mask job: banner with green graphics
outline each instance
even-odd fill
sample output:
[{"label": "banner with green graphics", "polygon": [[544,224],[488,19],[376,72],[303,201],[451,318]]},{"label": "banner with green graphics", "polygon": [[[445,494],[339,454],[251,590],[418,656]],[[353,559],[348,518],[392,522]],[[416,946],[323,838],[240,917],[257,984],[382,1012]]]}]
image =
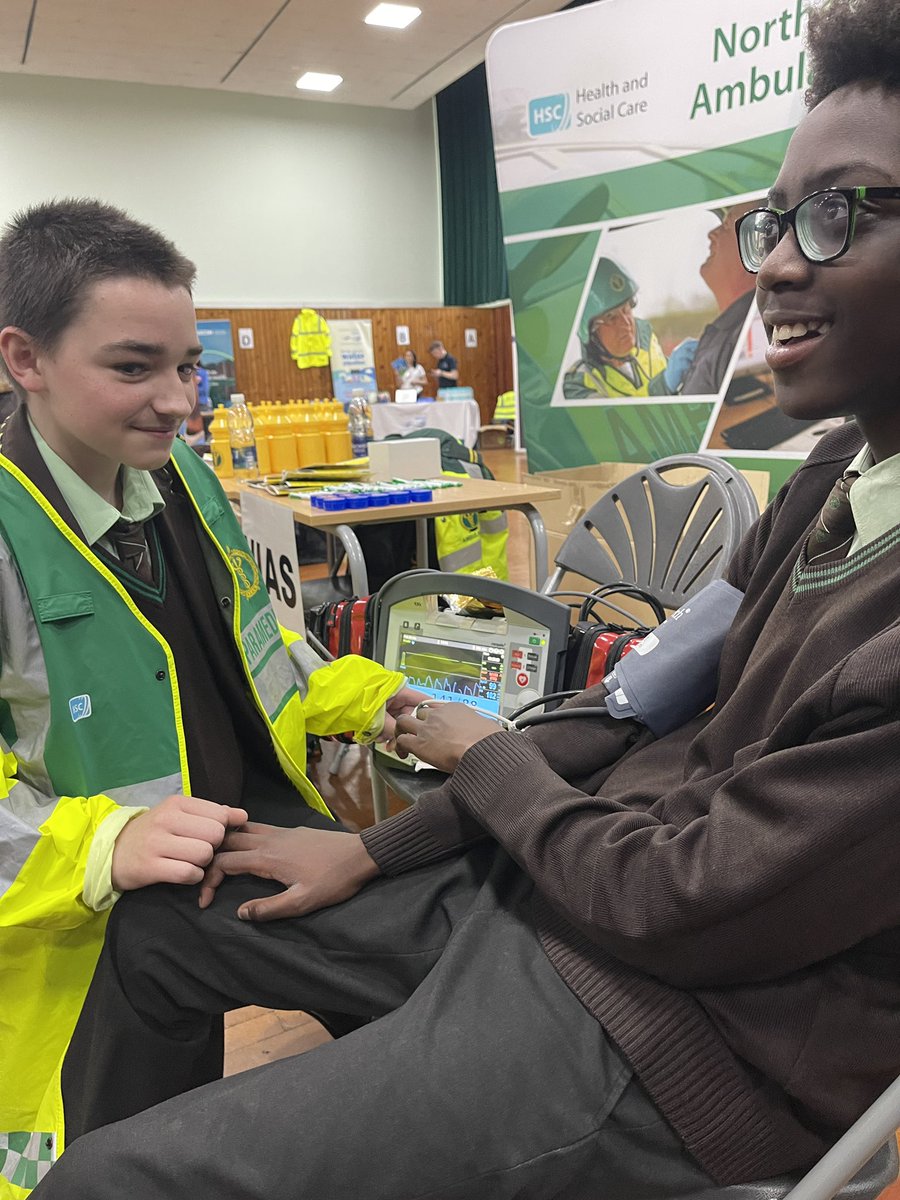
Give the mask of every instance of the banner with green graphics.
[{"label": "banner with green graphics", "polygon": [[603,0],[594,4],[502,28],[492,37],[487,54],[488,85],[517,350],[519,412],[531,470],[546,470],[613,460],[645,462],[673,454],[708,449],[744,466],[768,469],[777,487],[829,424],[792,421],[778,411],[765,361],[765,333],[754,313],[753,280],[740,266],[733,225],[742,213],[764,203],[802,109],[807,79],[803,39],[806,9],[799,0]]}]

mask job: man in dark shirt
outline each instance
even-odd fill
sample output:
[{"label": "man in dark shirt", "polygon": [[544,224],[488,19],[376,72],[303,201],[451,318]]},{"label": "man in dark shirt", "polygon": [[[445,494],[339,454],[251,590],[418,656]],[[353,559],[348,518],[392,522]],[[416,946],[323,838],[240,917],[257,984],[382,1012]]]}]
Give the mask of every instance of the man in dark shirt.
[{"label": "man in dark shirt", "polygon": [[436,389],[455,387],[459,386],[459,374],[457,360],[449,354],[440,340],[434,340],[429,347],[429,351],[436,362],[436,368],[432,369],[429,373],[434,381]]},{"label": "man in dark shirt", "polygon": [[[34,1193],[38,1200],[203,1200],[308,1194],[317,1200],[426,1198],[675,1197],[800,1169],[816,1159],[900,1071],[900,636],[896,600],[900,531],[897,327],[900,316],[900,11],[895,0],[832,1],[810,13],[811,111],[795,132],[766,211],[742,218],[742,257],[756,284],[779,402],[792,417],[854,416],[822,441],[745,538],[727,573],[744,598],[722,650],[715,705],[659,739],[635,721],[579,711],[604,705],[602,685],[569,701],[569,717],[525,734],[504,730],[462,705],[432,705],[398,721],[399,747],[453,773],[414,807],[360,835],[253,825],[228,833],[196,900],[164,887],[129,893],[114,909],[87,1011],[74,1037],[92,1039],[92,1072],[71,1132],[95,1129],[70,1147]],[[381,1018],[327,1047],[188,1092],[219,1012],[249,1003],[379,1014]],[[833,519],[841,495],[857,519],[845,536]]]},{"label": "man in dark shirt", "polygon": [[693,361],[682,382],[681,393],[691,395],[718,393],[753,299],[754,279],[743,268],[738,251],[734,227],[742,215],[764,203],[756,200],[730,206],[719,224],[709,233],[709,254],[700,267],[700,276],[713,293],[720,314],[703,330],[697,346]]}]

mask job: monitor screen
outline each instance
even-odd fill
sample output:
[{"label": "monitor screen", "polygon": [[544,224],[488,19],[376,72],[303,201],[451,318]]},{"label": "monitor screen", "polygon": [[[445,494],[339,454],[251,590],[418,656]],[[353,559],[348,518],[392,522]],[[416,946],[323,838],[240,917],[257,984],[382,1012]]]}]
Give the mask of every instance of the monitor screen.
[{"label": "monitor screen", "polygon": [[500,713],[502,687],[507,647],[505,643],[488,640],[479,643],[445,639],[403,631],[400,637],[397,667],[406,675],[410,686],[436,699],[466,703],[496,714]]}]

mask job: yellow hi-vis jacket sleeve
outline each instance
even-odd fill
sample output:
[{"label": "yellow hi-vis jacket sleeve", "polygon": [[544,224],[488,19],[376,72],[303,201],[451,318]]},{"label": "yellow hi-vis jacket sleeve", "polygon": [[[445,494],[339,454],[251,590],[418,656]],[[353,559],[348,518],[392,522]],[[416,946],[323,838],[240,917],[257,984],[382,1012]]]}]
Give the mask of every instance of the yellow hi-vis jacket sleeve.
[{"label": "yellow hi-vis jacket sleeve", "polygon": [[351,732],[358,737],[371,737],[373,722],[387,701],[406,682],[402,672],[390,671],[379,664],[358,655],[347,655],[325,664],[298,634],[282,628],[283,639],[289,648],[301,697],[307,729],[314,735],[323,736]]},{"label": "yellow hi-vis jacket sleeve", "polygon": [[0,1171],[0,1200],[23,1200],[63,1146],[63,1116],[59,1080],[61,1064],[85,997],[103,941],[108,912],[94,912],[82,899],[85,871],[95,831],[118,806],[107,796],[77,797],[49,797],[16,778],[17,763],[14,753],[3,749],[0,779],[0,877],[0,976],[4,982],[0,1010],[0,1132],[6,1151]]}]

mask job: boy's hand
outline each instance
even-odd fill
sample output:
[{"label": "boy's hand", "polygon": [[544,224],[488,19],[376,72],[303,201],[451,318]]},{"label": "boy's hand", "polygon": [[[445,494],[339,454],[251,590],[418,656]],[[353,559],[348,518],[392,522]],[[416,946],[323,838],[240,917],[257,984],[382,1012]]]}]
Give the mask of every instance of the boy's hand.
[{"label": "boy's hand", "polygon": [[157,883],[195,884],[201,882],[206,868],[224,837],[227,827],[243,825],[248,819],[247,811],[176,793],[128,823],[117,836],[112,859],[112,884],[116,891],[126,891]]},{"label": "boy's hand", "polygon": [[418,705],[428,699],[427,695],[408,687],[402,687],[391,697],[387,701],[385,707],[385,721],[381,732],[376,740],[380,742],[387,741],[392,741],[395,736],[396,718],[411,714]]},{"label": "boy's hand", "polygon": [[464,703],[436,702],[429,700],[426,707],[420,706],[416,715],[401,716],[396,723],[397,735],[395,749],[401,758],[411,754],[445,772],[453,772],[466,750],[478,741],[500,730],[499,724],[475,712]]},{"label": "boy's hand", "polygon": [[200,894],[200,907],[205,908],[212,902],[217,888],[226,876],[248,874],[279,881],[287,886],[284,892],[244,903],[238,910],[237,916],[244,920],[268,920],[299,916],[349,899],[380,872],[358,835],[325,829],[303,828],[287,829],[250,821],[243,829],[226,833],[221,848],[208,868]]}]

